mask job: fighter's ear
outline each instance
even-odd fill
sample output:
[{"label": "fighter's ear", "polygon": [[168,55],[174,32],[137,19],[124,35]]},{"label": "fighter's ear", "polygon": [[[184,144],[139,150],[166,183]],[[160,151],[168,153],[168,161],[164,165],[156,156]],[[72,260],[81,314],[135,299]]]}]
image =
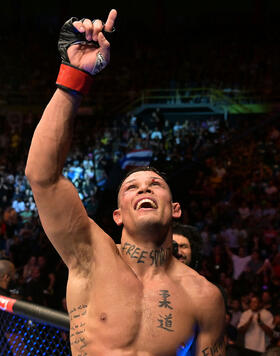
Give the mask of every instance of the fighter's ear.
[{"label": "fighter's ear", "polygon": [[113,215],[113,219],[118,226],[121,226],[123,222],[122,223],[122,218],[120,209],[116,209],[115,211],[114,209]]},{"label": "fighter's ear", "polygon": [[180,218],[181,216],[181,212],[182,214],[180,204],[177,202],[173,203],[172,202],[173,209],[172,213],[172,217],[176,219],[176,218]]}]

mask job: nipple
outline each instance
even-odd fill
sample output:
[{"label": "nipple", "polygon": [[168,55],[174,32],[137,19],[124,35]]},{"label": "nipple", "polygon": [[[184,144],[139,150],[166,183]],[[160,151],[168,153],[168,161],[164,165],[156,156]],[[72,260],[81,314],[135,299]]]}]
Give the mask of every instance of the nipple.
[{"label": "nipple", "polygon": [[100,320],[102,321],[106,321],[107,317],[106,313],[101,313],[100,316]]}]

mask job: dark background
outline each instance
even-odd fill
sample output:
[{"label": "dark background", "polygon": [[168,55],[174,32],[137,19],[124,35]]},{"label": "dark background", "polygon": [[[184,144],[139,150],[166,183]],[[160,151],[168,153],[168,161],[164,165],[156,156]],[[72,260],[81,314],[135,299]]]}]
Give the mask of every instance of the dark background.
[{"label": "dark background", "polygon": [[187,32],[190,27],[207,35],[216,27],[223,31],[229,28],[233,29],[246,28],[251,31],[253,26],[257,26],[264,30],[274,22],[277,26],[280,10],[280,2],[276,0],[249,0],[223,1],[219,0],[213,1],[180,1],[158,0],[151,1],[145,0],[137,1],[72,1],[64,1],[51,0],[42,2],[36,1],[13,0],[2,2],[1,7],[1,30],[15,31],[17,25],[32,30],[30,26],[39,24],[43,27],[58,26],[70,16],[86,17],[99,17],[105,19],[110,8],[115,8],[119,11],[118,24],[119,28],[146,34],[165,33],[169,34],[180,33],[191,36]]}]

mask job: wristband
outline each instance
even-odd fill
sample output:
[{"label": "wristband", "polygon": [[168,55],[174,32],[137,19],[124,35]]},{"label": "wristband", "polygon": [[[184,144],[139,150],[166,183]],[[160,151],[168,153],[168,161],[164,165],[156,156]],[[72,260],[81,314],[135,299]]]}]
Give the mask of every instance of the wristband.
[{"label": "wristband", "polygon": [[93,82],[93,76],[87,72],[68,63],[62,62],[57,79],[56,83],[57,87],[74,95],[86,95],[89,93],[91,86]]}]

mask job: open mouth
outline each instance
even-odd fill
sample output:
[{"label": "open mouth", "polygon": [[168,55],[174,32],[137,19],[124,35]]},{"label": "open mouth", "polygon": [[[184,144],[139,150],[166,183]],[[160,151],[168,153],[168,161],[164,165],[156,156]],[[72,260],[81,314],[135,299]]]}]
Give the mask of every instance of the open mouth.
[{"label": "open mouth", "polygon": [[135,206],[135,210],[146,209],[157,209],[157,205],[155,201],[151,199],[147,198],[145,198],[138,201]]}]

